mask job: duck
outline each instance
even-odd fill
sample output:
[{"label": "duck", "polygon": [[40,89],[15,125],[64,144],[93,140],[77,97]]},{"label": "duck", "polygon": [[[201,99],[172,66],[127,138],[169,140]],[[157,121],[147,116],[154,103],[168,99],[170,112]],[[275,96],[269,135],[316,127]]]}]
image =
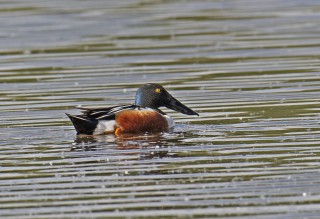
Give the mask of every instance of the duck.
[{"label": "duck", "polygon": [[144,133],[165,132],[173,129],[175,124],[173,119],[168,115],[158,108],[165,107],[187,115],[195,115],[199,116],[199,114],[180,102],[175,98],[162,86],[156,83],[147,83],[140,87],[136,92],[134,104],[124,105],[119,105],[108,107],[97,108],[79,107],[77,108],[83,111],[81,115],[73,115],[66,113],[73,125],[78,135],[92,135],[113,134],[117,136],[123,133]]}]

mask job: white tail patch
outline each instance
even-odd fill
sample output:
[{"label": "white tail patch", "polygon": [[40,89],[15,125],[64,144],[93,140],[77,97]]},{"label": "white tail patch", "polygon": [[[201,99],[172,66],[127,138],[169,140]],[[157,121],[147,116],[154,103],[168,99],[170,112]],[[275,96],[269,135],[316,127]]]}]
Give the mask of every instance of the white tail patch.
[{"label": "white tail patch", "polygon": [[98,123],[98,124],[96,128],[93,133],[93,135],[96,135],[109,133],[113,133],[115,129],[116,125],[116,124],[115,120],[100,120]]}]

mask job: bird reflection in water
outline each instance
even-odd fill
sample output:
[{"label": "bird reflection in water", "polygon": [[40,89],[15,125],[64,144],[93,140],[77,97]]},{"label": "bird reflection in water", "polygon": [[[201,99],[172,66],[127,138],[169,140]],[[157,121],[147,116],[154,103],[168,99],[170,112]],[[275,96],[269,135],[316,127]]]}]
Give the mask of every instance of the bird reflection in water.
[{"label": "bird reflection in water", "polygon": [[110,144],[115,150],[128,150],[128,153],[139,153],[141,159],[147,159],[169,157],[174,157],[175,155],[169,152],[169,146],[173,144],[165,135],[169,134],[158,133],[152,134],[135,134],[123,133],[119,136],[111,135],[78,135],[75,140],[71,147],[71,151],[95,151],[102,150],[106,147],[110,148]]}]

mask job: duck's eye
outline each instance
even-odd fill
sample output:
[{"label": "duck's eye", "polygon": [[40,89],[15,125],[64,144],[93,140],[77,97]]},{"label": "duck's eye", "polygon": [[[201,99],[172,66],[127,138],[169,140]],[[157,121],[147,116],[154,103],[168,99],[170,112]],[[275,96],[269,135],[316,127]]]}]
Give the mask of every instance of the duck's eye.
[{"label": "duck's eye", "polygon": [[161,89],[160,88],[156,88],[155,91],[155,92],[160,93],[161,93]]}]

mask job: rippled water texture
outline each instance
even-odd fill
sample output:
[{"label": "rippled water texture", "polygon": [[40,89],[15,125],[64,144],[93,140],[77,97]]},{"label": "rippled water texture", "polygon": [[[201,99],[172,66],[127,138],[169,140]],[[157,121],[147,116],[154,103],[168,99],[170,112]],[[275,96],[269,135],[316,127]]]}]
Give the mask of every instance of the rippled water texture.
[{"label": "rippled water texture", "polygon": [[[0,2],[0,102],[0,214],[1,218],[101,218],[112,217],[151,218],[208,218],[265,219],[320,218],[320,143],[319,114],[320,74],[319,69],[320,47],[320,2],[316,0],[232,0],[228,1],[158,0],[85,1],[73,0],[55,1],[11,0]],[[113,136],[77,137],[73,127],[64,113],[78,113],[74,106],[106,106],[132,103],[136,89],[145,82],[161,83],[180,101],[200,113],[200,117],[184,115],[165,109],[175,120],[177,125],[173,132],[156,134]]]}]

